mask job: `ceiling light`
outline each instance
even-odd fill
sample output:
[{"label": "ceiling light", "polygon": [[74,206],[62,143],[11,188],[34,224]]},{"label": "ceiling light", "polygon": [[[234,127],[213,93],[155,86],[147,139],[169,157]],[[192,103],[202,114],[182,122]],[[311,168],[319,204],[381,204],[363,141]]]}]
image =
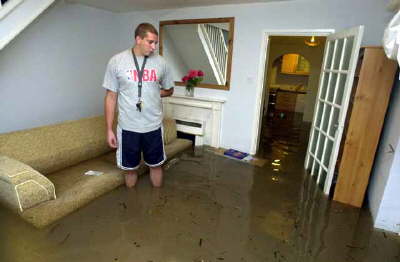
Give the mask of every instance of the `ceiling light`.
[{"label": "ceiling light", "polygon": [[314,47],[319,45],[319,44],[318,40],[317,42],[314,36],[311,36],[310,40],[305,40],[305,44],[311,47]]}]

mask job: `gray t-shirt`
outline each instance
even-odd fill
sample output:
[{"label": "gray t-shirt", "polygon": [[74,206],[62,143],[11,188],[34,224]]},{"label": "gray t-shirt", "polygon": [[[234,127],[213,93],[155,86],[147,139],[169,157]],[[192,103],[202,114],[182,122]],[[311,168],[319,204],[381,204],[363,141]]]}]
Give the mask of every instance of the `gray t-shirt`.
[{"label": "gray t-shirt", "polygon": [[[160,94],[160,89],[169,89],[174,87],[174,83],[172,80],[172,76],[163,58],[158,55],[152,55],[148,57],[145,66],[142,83],[142,108],[141,112],[137,111],[136,104],[138,101],[138,73],[133,58],[131,50],[128,49],[112,57],[108,63],[103,83],[103,87],[114,92],[118,93],[118,112],[119,110],[118,121],[119,127],[125,130],[143,133],[153,131],[159,128],[162,122],[162,106]],[[137,56],[138,63],[141,70],[144,57],[142,56]]]}]

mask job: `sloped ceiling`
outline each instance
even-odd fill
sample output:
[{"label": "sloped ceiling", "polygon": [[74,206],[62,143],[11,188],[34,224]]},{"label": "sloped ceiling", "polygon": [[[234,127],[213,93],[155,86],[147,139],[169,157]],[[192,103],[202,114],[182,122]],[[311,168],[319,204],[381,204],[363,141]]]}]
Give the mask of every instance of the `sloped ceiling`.
[{"label": "sloped ceiling", "polygon": [[257,3],[275,2],[286,1],[294,1],[292,0],[112,0],[67,0],[67,2],[74,3],[78,3],[94,7],[111,11],[116,12],[126,12],[148,10],[152,10],[169,9],[189,7],[204,6],[215,5],[234,4]]}]

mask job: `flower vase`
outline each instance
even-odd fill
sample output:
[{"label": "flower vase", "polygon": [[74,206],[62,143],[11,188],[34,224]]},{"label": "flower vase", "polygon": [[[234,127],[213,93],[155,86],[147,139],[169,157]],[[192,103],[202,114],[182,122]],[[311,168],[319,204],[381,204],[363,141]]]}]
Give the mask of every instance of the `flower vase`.
[{"label": "flower vase", "polygon": [[194,97],[194,87],[186,87],[185,90],[185,96],[192,97]]}]

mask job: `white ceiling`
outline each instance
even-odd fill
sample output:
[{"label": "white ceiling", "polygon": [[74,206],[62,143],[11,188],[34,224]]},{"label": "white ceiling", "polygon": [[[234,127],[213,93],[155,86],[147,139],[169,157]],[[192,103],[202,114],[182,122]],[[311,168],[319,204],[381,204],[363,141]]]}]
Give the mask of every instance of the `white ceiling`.
[{"label": "white ceiling", "polygon": [[90,6],[107,10],[115,12],[126,12],[148,10],[173,9],[178,8],[191,7],[204,6],[215,5],[234,4],[257,3],[275,2],[284,1],[294,1],[292,0],[112,0],[67,0],[67,2],[74,3],[78,3]]}]

